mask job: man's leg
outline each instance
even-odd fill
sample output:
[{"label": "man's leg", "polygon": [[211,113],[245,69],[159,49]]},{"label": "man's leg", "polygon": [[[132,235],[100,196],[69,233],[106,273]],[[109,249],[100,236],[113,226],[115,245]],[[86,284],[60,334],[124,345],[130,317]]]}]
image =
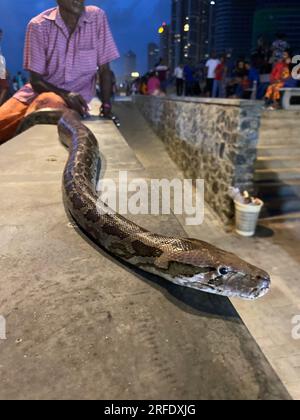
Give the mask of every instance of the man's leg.
[{"label": "man's leg", "polygon": [[217,98],[218,96],[218,80],[215,79],[213,83],[213,87],[212,96],[213,98]]},{"label": "man's leg", "polygon": [[180,79],[177,78],[176,81],[176,86],[177,96],[180,96]]},{"label": "man's leg", "polygon": [[67,105],[61,97],[51,92],[47,93],[44,93],[38,96],[29,106],[13,98],[6,102],[0,109],[0,144],[14,137],[16,131],[20,123],[24,117],[38,110],[46,108],[59,109],[68,109]]},{"label": "man's leg", "polygon": [[28,107],[28,105],[21,102],[14,98],[11,98],[5,103],[0,107],[0,144],[4,143],[14,137],[16,130],[24,116]]},{"label": "man's leg", "polygon": [[207,78],[206,81],[206,85],[205,92],[206,96],[211,96],[210,89],[211,89],[210,84],[210,80],[212,79]]},{"label": "man's leg", "polygon": [[212,79],[209,79],[209,93],[210,97],[212,97],[213,91],[213,89],[214,79],[210,78]]},{"label": "man's leg", "polygon": [[48,93],[43,93],[41,94],[31,103],[26,112],[26,116],[27,116],[32,113],[41,109],[49,108],[54,109],[67,109],[68,107],[64,100],[59,96],[51,92],[46,92]]},{"label": "man's leg", "polygon": [[182,79],[181,78],[179,83],[180,85],[180,91],[179,96],[182,96],[183,95],[184,87],[184,80]]}]

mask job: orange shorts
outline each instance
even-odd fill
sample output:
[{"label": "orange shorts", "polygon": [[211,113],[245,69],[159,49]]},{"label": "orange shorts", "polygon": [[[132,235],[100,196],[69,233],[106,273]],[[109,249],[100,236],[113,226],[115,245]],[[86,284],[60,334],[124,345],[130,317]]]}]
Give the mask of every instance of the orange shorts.
[{"label": "orange shorts", "polygon": [[67,108],[65,101],[59,96],[53,93],[43,93],[38,96],[30,105],[23,103],[14,98],[10,99],[0,107],[0,144],[1,144],[14,137],[16,131],[20,123],[24,117],[35,111],[39,109],[46,108],[63,109]]}]

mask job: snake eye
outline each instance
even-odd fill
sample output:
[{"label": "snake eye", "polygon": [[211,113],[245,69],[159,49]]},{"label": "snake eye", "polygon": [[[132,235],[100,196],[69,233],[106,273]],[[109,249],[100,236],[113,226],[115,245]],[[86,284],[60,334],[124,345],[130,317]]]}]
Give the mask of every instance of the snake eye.
[{"label": "snake eye", "polygon": [[229,273],[229,269],[226,267],[220,267],[219,270],[220,275],[227,275]]}]

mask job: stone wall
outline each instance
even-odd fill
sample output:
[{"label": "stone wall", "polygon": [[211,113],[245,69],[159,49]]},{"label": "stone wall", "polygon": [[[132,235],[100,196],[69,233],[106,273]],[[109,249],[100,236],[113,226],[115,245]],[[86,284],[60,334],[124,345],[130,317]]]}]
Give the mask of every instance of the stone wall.
[{"label": "stone wall", "polygon": [[170,155],[188,178],[200,178],[205,180],[206,200],[226,224],[230,223],[234,215],[233,203],[228,194],[229,187],[234,185],[242,189],[253,190],[254,163],[256,159],[256,149],[259,133],[261,106],[259,102],[230,99],[217,99],[187,98],[179,99],[137,96],[135,101],[139,109],[165,144]]}]

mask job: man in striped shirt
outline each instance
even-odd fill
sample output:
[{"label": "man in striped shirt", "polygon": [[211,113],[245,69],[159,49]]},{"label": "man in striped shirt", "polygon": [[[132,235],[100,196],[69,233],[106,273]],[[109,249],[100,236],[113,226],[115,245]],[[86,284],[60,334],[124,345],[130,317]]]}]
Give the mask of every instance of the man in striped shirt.
[{"label": "man in striped shirt", "polygon": [[31,20],[27,29],[24,56],[24,68],[29,72],[30,82],[18,91],[13,97],[0,107],[0,144],[12,138],[22,119],[30,113],[42,108],[70,108],[76,110],[82,117],[88,113],[88,104],[95,95],[96,80],[97,70],[100,74],[103,113],[107,117],[111,111],[111,74],[109,63],[120,56],[112,36],[106,16],[104,11],[94,6],[84,6],[85,0],[57,0],[58,7],[46,11]]}]

